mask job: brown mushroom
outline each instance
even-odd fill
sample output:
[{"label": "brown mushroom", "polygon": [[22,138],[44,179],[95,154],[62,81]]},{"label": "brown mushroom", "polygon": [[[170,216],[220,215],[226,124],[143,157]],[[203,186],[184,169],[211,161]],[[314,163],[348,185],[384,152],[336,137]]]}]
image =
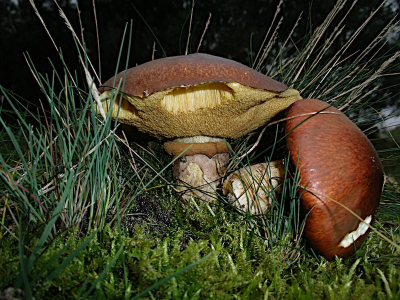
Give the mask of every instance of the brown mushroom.
[{"label": "brown mushroom", "polygon": [[[337,109],[322,101],[313,99],[305,99],[292,104],[287,111],[286,133],[287,137],[287,147],[290,152],[291,163],[298,168],[300,175],[300,185],[301,203],[306,220],[304,234],[310,245],[315,251],[330,260],[335,256],[346,257],[354,253],[361,245],[366,238],[369,228],[367,224],[372,224],[375,218],[383,184],[383,168],[376,151],[371,143],[358,127]],[[345,206],[364,220],[362,222],[340,205]],[[341,204],[335,203],[332,199]]]},{"label": "brown mushroom", "polygon": [[[274,116],[285,109],[292,103],[301,98],[298,92],[250,68],[231,60],[205,54],[190,54],[192,55],[171,57],[155,60],[130,69],[105,82],[101,89],[104,109],[108,110],[110,98],[118,93],[123,93],[118,119],[122,123],[133,125],[141,131],[163,139],[171,139],[165,145],[166,151],[173,156],[181,156],[173,165],[174,179],[183,184],[182,191],[188,196],[199,196],[208,200],[215,198],[215,191],[220,185],[220,178],[225,172],[228,159],[228,148],[225,138],[238,138],[265,124]],[[117,115],[119,95],[112,109],[113,118]],[[124,87],[121,91],[115,90],[119,85]],[[125,77],[125,83],[120,84]]]}]

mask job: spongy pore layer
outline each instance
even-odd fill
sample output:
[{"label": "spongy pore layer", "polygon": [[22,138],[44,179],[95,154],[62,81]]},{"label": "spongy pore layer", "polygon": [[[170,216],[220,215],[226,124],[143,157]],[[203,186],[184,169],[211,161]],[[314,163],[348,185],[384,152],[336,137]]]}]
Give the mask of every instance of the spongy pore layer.
[{"label": "spongy pore layer", "polygon": [[[264,125],[271,119],[301,97],[296,89],[288,89],[282,92],[274,92],[262,89],[255,89],[235,82],[228,83],[212,82],[186,87],[173,88],[157,92],[143,98],[125,94],[121,95],[115,90],[106,90],[101,96],[106,113],[112,104],[112,117],[116,118],[118,112],[118,120],[123,123],[135,126],[140,130],[160,138],[167,138],[188,137],[200,135],[228,138],[238,138]],[[119,107],[120,99],[123,100]]]}]

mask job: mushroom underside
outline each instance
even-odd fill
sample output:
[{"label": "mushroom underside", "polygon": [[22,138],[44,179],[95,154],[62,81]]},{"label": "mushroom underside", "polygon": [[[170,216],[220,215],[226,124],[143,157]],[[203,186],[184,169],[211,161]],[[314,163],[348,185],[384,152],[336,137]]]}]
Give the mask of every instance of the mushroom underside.
[{"label": "mushroom underside", "polygon": [[152,94],[145,98],[141,98],[120,94],[116,91],[109,90],[104,92],[101,96],[106,113],[112,103],[112,118],[118,117],[119,122],[135,126],[141,131],[162,138],[171,138],[201,136],[233,138],[238,138],[264,125],[272,118],[284,110],[292,103],[302,98],[297,91],[291,88],[281,93],[253,88],[236,83],[225,83],[216,82],[187,87],[182,87],[170,89]]}]

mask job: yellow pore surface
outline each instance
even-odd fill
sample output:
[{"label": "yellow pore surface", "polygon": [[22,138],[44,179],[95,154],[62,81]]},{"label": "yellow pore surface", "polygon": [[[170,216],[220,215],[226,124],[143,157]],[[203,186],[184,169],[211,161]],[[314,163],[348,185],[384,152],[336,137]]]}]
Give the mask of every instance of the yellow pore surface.
[{"label": "yellow pore surface", "polygon": [[207,84],[199,85],[186,88],[175,88],[169,93],[165,95],[161,101],[161,107],[165,108],[168,111],[174,113],[183,113],[192,112],[202,108],[214,108],[226,102],[235,100],[231,89],[224,83],[215,82]]},{"label": "yellow pore surface", "polygon": [[[248,87],[237,83],[226,83],[214,82],[188,87],[181,87],[158,92],[143,98],[124,95],[119,109],[118,120],[123,123],[135,126],[140,130],[157,136],[170,138],[187,137],[198,135],[219,137],[236,138],[246,134],[267,123],[272,117],[284,110],[292,103],[301,98],[297,90],[289,89],[281,93],[277,93]],[[106,91],[100,96],[103,101],[103,108],[107,112],[112,102],[112,117],[116,118],[121,97],[114,91]]]}]

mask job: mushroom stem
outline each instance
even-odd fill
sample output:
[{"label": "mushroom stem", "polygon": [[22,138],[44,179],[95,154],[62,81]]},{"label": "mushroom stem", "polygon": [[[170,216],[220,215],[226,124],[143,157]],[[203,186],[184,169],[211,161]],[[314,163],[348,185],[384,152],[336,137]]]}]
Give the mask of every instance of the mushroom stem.
[{"label": "mushroom stem", "polygon": [[177,184],[177,190],[181,192],[181,198],[188,199],[191,197],[199,198],[209,202],[217,199],[217,190],[221,188],[221,179],[225,174],[229,160],[229,156],[227,144],[223,139],[200,136],[197,137],[178,139],[164,143],[164,149],[175,158],[181,156],[173,162],[172,166],[174,182]]}]

